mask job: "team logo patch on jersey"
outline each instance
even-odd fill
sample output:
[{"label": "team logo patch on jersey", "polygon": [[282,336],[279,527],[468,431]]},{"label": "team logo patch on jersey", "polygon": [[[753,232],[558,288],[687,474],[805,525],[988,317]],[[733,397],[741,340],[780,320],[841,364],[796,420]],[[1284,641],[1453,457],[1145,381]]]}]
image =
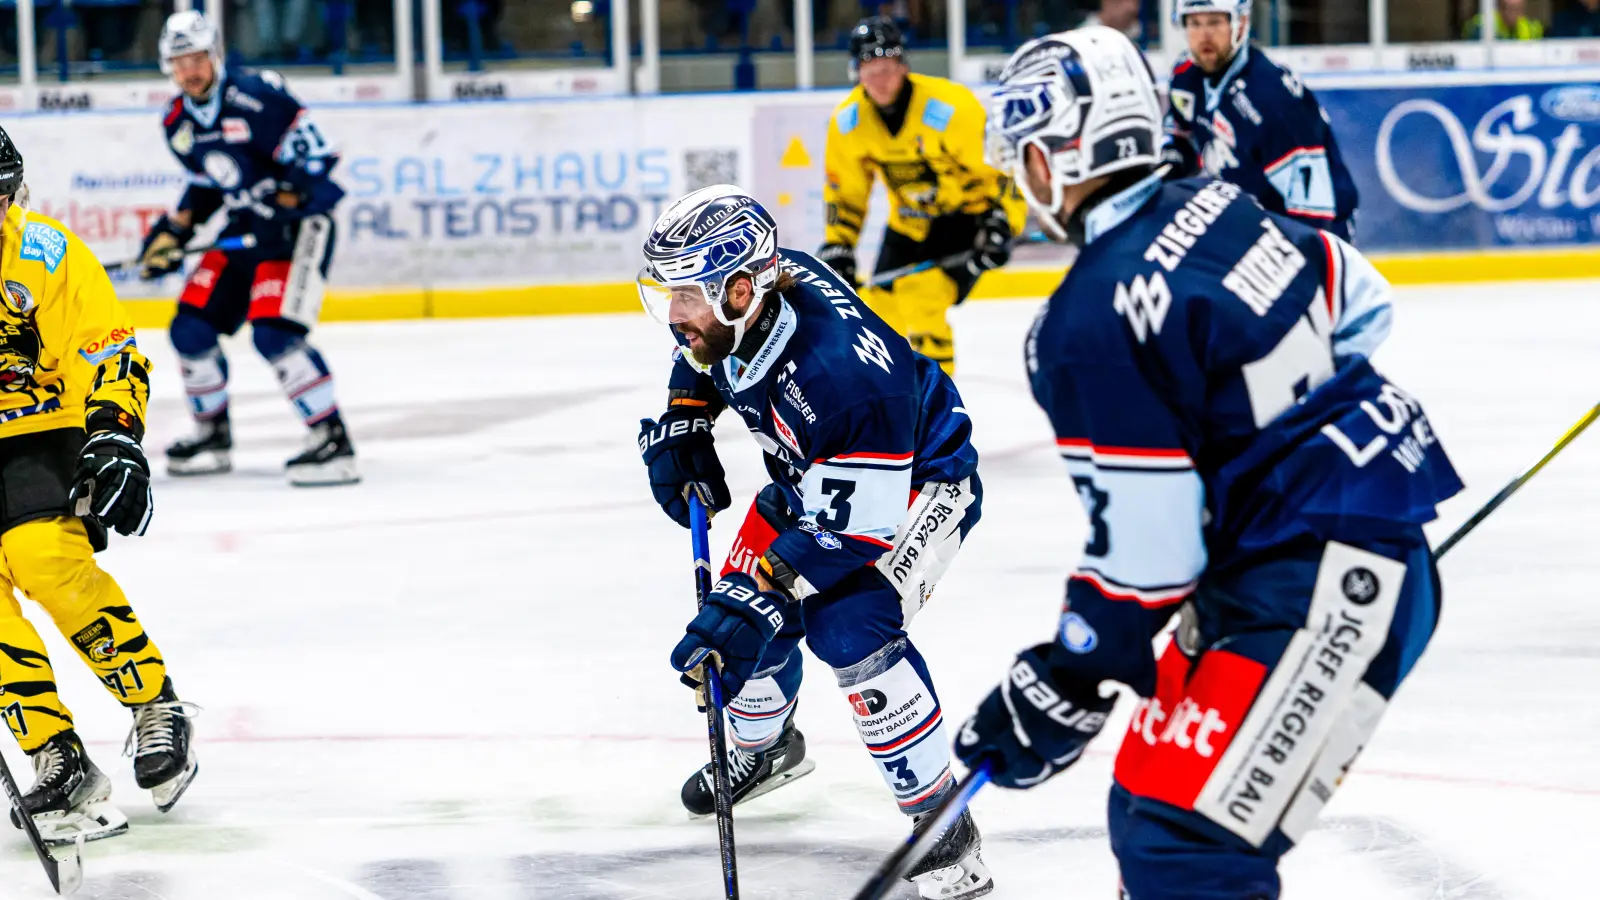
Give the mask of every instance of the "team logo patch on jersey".
[{"label": "team logo patch on jersey", "polygon": [[836,535],[829,531],[823,531],[819,530],[815,535],[815,540],[818,545],[824,549],[829,550],[836,550],[841,549],[843,545],[841,539]]},{"label": "team logo patch on jersey", "polygon": [[203,168],[208,176],[222,190],[234,190],[241,184],[242,177],[238,163],[225,152],[213,150],[207,153],[203,160]]},{"label": "team logo patch on jersey", "polygon": [[1073,653],[1084,654],[1091,652],[1098,646],[1098,633],[1079,613],[1069,612],[1062,617],[1060,632],[1063,645]]},{"label": "team logo patch on jersey", "polygon": [[169,142],[174,152],[180,155],[187,155],[194,148],[195,138],[192,122],[184,121],[179,126],[175,133],[171,137]]},{"label": "team logo patch on jersey", "polygon": [[1171,90],[1170,95],[1170,100],[1173,107],[1177,112],[1180,118],[1186,121],[1193,121],[1196,98],[1192,92],[1184,90]]},{"label": "team logo patch on jersey", "polygon": [[251,130],[248,122],[241,118],[223,118],[221,123],[223,138],[226,143],[248,143],[251,138]]},{"label": "team logo patch on jersey", "polygon": [[36,222],[27,224],[24,229],[20,258],[24,260],[42,261],[50,273],[54,273],[65,256],[67,245],[66,237],[60,230],[45,224]]},{"label": "team logo patch on jersey", "polygon": [[30,322],[0,322],[0,392],[19,392],[35,387],[41,343],[39,335]]},{"label": "team logo patch on jersey", "polygon": [[22,283],[7,279],[4,283],[5,293],[4,299],[7,308],[17,315],[26,316],[32,313],[37,304],[30,290]]},{"label": "team logo patch on jersey", "polygon": [[769,403],[774,429],[779,440],[797,454],[801,453],[798,443],[798,439],[792,429],[779,414],[775,406]]}]

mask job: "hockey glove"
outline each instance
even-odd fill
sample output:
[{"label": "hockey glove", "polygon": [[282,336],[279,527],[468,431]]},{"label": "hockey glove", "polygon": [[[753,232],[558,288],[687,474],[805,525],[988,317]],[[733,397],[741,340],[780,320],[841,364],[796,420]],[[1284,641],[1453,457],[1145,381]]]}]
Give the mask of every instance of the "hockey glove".
[{"label": "hockey glove", "polygon": [[687,493],[693,489],[712,512],[721,511],[732,504],[723,468],[715,451],[711,419],[703,414],[671,411],[664,415],[660,423],[647,419],[641,419],[638,445],[648,470],[652,493],[658,503],[670,518],[685,528],[690,527]]},{"label": "hockey glove", "polygon": [[713,653],[718,659],[716,675],[722,689],[721,698],[724,705],[738,694],[754,672],[767,646],[784,624],[784,599],[776,593],[760,591],[751,575],[735,570],[716,583],[699,612],[686,628],[687,635],[679,641],[671,655],[671,665],[683,674],[684,683],[699,690],[703,685],[697,670]]},{"label": "hockey glove", "polygon": [[1014,662],[1006,679],[982,702],[976,714],[963,725],[956,742],[955,753],[969,768],[988,760],[993,782],[1004,787],[1026,789],[1042,782],[1073,764],[1091,739],[1100,732],[1116,698],[1101,698],[1097,685],[1086,682],[1061,684],[1063,674],[1052,670],[1048,660],[1054,644],[1048,642],[1023,651]]},{"label": "hockey glove", "polygon": [[994,206],[980,217],[976,236],[974,240],[974,254],[965,264],[967,270],[974,278],[984,272],[1003,266],[1010,258],[1010,244],[1013,234],[1006,212],[1001,206]]},{"label": "hockey glove", "polygon": [[193,229],[178,226],[164,213],[153,225],[145,237],[140,253],[141,279],[151,280],[181,269],[183,264],[183,249],[193,235]]},{"label": "hockey glove", "polygon": [[140,445],[131,435],[113,431],[98,431],[91,435],[81,451],[72,489],[69,496],[75,516],[93,516],[105,526],[123,535],[144,535],[154,508],[149,482],[149,467]]},{"label": "hockey glove", "polygon": [[1194,147],[1188,139],[1172,135],[1161,151],[1161,163],[1170,167],[1165,176],[1165,180],[1172,181],[1193,177],[1199,174],[1201,168],[1198,156]]},{"label": "hockey glove", "polygon": [[857,268],[855,247],[838,243],[824,244],[818,251],[817,258],[829,266],[850,288],[857,287]]}]

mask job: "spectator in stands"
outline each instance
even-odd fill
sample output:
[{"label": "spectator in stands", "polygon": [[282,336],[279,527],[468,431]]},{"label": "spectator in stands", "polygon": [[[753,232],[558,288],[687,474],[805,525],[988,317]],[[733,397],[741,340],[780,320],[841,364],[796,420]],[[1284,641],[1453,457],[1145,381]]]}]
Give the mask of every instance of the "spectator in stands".
[{"label": "spectator in stands", "polygon": [[1600,0],[1570,0],[1567,7],[1555,15],[1548,36],[1555,38],[1593,38],[1600,37]]},{"label": "spectator in stands", "polygon": [[1098,11],[1089,13],[1082,22],[1082,26],[1105,25],[1123,33],[1137,44],[1140,40],[1142,29],[1140,21],[1140,0],[1100,0]]},{"label": "spectator in stands", "polygon": [[[1544,38],[1544,25],[1538,20],[1526,15],[1527,0],[1499,0],[1495,23],[1496,37],[1501,40],[1538,40]],[[1470,40],[1480,39],[1482,28],[1482,18],[1481,14],[1470,17],[1463,29],[1463,38]]]},{"label": "spectator in stands", "polygon": [[294,60],[309,61],[312,54],[308,39],[311,11],[311,0],[251,0],[255,29],[253,53],[256,57],[269,60]]}]

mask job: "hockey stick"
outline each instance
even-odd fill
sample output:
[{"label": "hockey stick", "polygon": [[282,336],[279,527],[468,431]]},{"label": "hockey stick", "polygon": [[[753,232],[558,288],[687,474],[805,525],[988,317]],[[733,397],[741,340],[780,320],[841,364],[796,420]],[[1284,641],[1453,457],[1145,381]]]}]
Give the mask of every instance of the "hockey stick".
[{"label": "hockey stick", "polygon": [[1600,416],[1600,404],[1597,404],[1564,434],[1551,450],[1531,467],[1511,480],[1502,490],[1458,528],[1435,549],[1434,558],[1438,560],[1535,475],[1568,445],[1572,442]]},{"label": "hockey stick", "polygon": [[[213,251],[229,252],[254,248],[257,244],[256,236],[251,233],[240,236],[222,239],[208,245],[171,249],[166,255],[169,260],[175,257],[186,257]],[[142,264],[142,258],[135,258],[104,265],[107,274],[127,268],[131,268]]]},{"label": "hockey stick", "polygon": [[[937,268],[947,268],[963,264],[977,255],[974,249],[938,258],[895,268],[872,276],[864,287],[881,288],[907,276]],[[1048,237],[1042,232],[1032,232],[1012,243],[1013,248],[1021,245],[1048,242]]]},{"label": "hockey stick", "polygon": [[[719,847],[726,900],[738,900],[739,893],[732,809],[732,790],[729,776],[723,707],[722,689],[715,670],[718,664],[714,656],[702,663],[700,676],[706,689],[704,697],[713,780],[713,797],[719,837]],[[696,492],[690,491],[688,496],[697,604],[703,607],[712,588],[708,534],[709,520],[707,508]]]},{"label": "hockey stick", "polygon": [[960,782],[952,793],[926,821],[927,827],[915,830],[900,847],[883,862],[859,891],[853,896],[853,900],[880,900],[903,879],[907,871],[919,861],[943,833],[963,812],[977,793],[990,779],[990,770],[986,761],[973,770]]},{"label": "hockey stick", "polygon": [[0,755],[0,782],[18,818],[53,887],[58,895],[74,893],[80,888],[83,878],[81,860],[82,839],[72,848],[70,856],[64,859],[57,859],[46,846],[32,817],[24,812],[21,795],[10,769]]}]

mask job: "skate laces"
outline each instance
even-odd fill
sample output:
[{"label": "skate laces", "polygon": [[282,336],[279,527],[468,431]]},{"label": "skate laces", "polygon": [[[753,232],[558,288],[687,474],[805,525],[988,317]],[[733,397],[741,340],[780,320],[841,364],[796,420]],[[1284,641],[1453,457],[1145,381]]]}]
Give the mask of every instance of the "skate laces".
[{"label": "skate laces", "polygon": [[747,752],[736,747],[734,751],[729,754],[730,781],[741,780],[749,776],[758,767],[762,754]]},{"label": "skate laces", "polygon": [[54,742],[46,743],[39,751],[32,755],[31,760],[35,775],[34,789],[53,780],[65,770],[65,755],[58,744]]},{"label": "skate laces", "polygon": [[177,718],[193,719],[200,713],[201,707],[191,702],[176,700],[172,701],[155,701],[138,706],[133,711],[134,723],[125,741],[122,755],[137,758],[174,750],[174,725]]}]

